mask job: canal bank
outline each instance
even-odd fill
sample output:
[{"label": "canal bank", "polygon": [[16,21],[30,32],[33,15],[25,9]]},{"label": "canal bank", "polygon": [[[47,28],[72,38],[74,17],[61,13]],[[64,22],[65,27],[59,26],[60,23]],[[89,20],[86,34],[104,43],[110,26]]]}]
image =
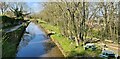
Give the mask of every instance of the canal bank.
[{"label": "canal bank", "polygon": [[44,32],[43,30],[42,32],[42,29],[34,23],[32,22],[31,22],[26,29],[26,31],[23,36],[21,40],[19,45],[17,55],[16,53],[16,58],[19,57],[39,57],[37,58],[42,57],[63,57],[63,56],[59,49],[58,50],[58,46],[57,48],[56,45],[48,38]]},{"label": "canal bank", "polygon": [[[59,42],[52,37],[50,37],[50,38],[57,46],[65,58],[66,56],[67,58],[67,56],[64,51]],[[49,30],[46,29],[40,25],[39,25],[44,31],[46,34],[46,35],[50,33]]]},{"label": "canal bank", "polygon": [[17,47],[25,30],[25,29],[29,23],[28,21],[25,26],[23,23],[19,28],[11,28],[15,30],[10,31],[6,32],[8,31],[2,31],[2,44],[3,42],[2,47],[2,58],[9,57],[15,57],[15,55],[17,51]]}]

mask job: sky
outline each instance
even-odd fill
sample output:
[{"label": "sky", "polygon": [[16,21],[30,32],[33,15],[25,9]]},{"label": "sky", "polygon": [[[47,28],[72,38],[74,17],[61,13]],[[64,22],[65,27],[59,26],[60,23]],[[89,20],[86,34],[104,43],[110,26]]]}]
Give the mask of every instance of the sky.
[{"label": "sky", "polygon": [[44,9],[43,8],[43,7],[41,3],[43,2],[27,2],[28,7],[30,7],[31,11],[31,12],[36,13]]},{"label": "sky", "polygon": [[46,1],[48,0],[25,0],[26,4],[27,2],[28,7],[30,7],[32,13],[37,13],[43,10],[43,7],[41,3]]},{"label": "sky", "polygon": [[[45,2],[49,0],[47,0],[25,0],[27,2]],[[22,1],[23,1],[23,0],[22,0]]]},{"label": "sky", "polygon": [[[0,1],[4,2],[2,1],[7,2],[58,2],[59,1],[60,3],[61,0],[0,0]],[[120,0],[74,0],[74,1],[79,2],[81,1],[90,2],[105,2],[103,1],[110,2],[119,2]],[[68,0],[65,1],[71,2],[73,1],[73,0]],[[64,1],[66,0],[64,0],[62,1]]]}]

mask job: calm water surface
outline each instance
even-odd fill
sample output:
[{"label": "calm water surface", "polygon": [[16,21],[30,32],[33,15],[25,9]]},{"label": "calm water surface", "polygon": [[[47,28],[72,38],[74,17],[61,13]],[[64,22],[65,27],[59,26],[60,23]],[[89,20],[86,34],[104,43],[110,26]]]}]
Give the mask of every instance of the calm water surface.
[{"label": "calm water surface", "polygon": [[63,57],[63,56],[59,49],[58,50],[58,46],[57,48],[54,43],[49,40],[51,39],[47,39],[47,37],[45,33],[44,33],[40,27],[35,24],[31,22],[26,29],[26,34],[25,32],[18,47],[18,51],[16,55],[16,57]]}]

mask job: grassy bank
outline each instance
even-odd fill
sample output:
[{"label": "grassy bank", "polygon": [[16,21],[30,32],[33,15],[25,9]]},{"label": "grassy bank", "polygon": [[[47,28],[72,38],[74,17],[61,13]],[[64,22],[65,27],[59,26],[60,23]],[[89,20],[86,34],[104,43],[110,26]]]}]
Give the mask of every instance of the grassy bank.
[{"label": "grassy bank", "polygon": [[57,26],[52,26],[52,25],[45,22],[46,21],[41,21],[41,19],[39,22],[42,27],[46,30],[51,30],[55,32],[56,32],[56,34],[51,36],[51,38],[52,38],[58,42],[64,51],[64,52],[66,56],[66,57],[79,56],[97,56],[102,52],[100,51],[102,50],[98,49],[95,51],[88,50],[84,50],[83,46],[81,46],[82,43],[79,44],[81,45],[77,48],[75,46],[75,42],[71,40],[70,41],[67,37],[63,36],[61,35],[63,34],[61,34],[59,29],[61,29]]},{"label": "grassy bank", "polygon": [[[25,28],[28,26],[25,24],[30,24],[27,22],[23,24],[22,25],[22,26],[15,30],[10,32],[5,32],[4,30],[7,29],[12,29],[13,27],[18,25],[20,20],[19,20],[5,16],[1,16],[2,18],[2,20],[3,24],[2,22],[3,25],[1,29],[2,29],[2,31],[1,30],[0,33],[1,31],[2,33],[2,55],[3,59],[5,57],[15,57],[16,56],[17,48],[18,45],[25,30]],[[4,21],[3,22],[3,20],[4,20]],[[6,20],[6,21],[5,22],[5,20]]]},{"label": "grassy bank", "polygon": [[25,28],[25,26],[23,26],[18,29],[12,32],[7,33],[3,33],[2,36],[2,44],[3,42],[2,47],[2,57],[15,57],[15,55],[17,51],[17,47],[20,41],[20,40]]}]

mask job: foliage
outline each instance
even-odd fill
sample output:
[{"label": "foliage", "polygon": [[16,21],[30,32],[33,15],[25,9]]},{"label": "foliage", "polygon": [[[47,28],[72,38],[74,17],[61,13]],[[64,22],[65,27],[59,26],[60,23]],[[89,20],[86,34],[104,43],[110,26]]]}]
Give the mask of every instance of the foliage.
[{"label": "foliage", "polygon": [[2,27],[3,29],[11,27],[19,24],[20,20],[12,18],[5,16],[0,16],[1,20],[0,21],[1,21],[3,26]]},{"label": "foliage", "polygon": [[16,56],[17,48],[18,45],[20,41],[22,34],[22,33],[24,30],[23,31],[24,27],[20,27],[20,28],[13,32],[9,32],[9,33],[2,32],[3,36],[2,34],[2,55],[3,59],[5,57],[15,57]]},{"label": "foliage", "polygon": [[49,3],[44,3],[44,10],[38,15],[40,15],[40,19],[41,19],[55,26],[59,26],[60,33],[67,37],[71,36],[75,36],[76,45],[78,46],[78,41],[83,41],[84,43],[85,38],[83,37],[90,37],[101,39],[103,42],[105,39],[114,40],[112,41],[117,40],[118,40],[118,29],[117,31],[118,25],[117,26],[118,22],[118,12],[119,8],[118,7],[118,3],[116,2],[95,2],[97,3],[93,2],[61,2],[61,3],[56,2],[54,2]]},{"label": "foliage", "polygon": [[66,54],[66,57],[70,57],[81,56],[94,56],[94,57],[99,55],[101,51],[102,50],[98,49],[94,51],[88,50],[84,50],[83,46],[81,46],[82,44],[81,42],[78,48],[76,48],[76,45],[74,41],[69,39],[61,34],[59,30],[59,27],[58,26],[54,26],[49,24],[43,21],[42,22],[43,22],[45,23],[41,23],[41,21],[42,20],[39,20],[40,24],[44,29],[45,27],[45,30],[52,30],[56,32],[57,33],[51,36],[51,37],[57,41],[55,42],[58,42],[63,49],[65,54]]}]

